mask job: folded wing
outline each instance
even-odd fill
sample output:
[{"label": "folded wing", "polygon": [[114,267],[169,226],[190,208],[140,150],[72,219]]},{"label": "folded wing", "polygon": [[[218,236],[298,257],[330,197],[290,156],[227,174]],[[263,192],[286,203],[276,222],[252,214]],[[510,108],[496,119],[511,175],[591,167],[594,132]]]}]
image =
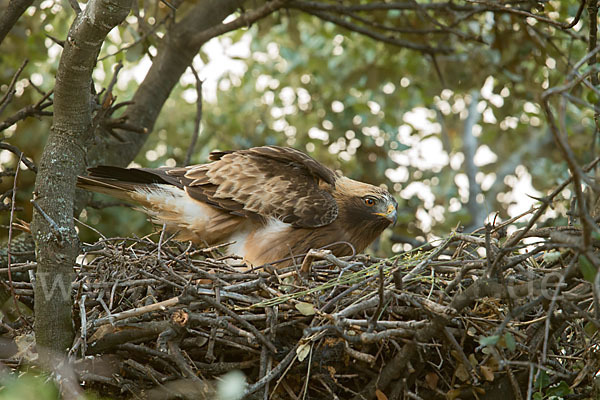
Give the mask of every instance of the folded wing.
[{"label": "folded wing", "polygon": [[[163,220],[175,225],[179,224],[200,235],[202,230],[207,230],[210,223],[221,224],[223,229],[231,227],[247,219],[262,224],[271,219],[276,219],[295,227],[312,228],[328,225],[335,220],[338,214],[338,207],[332,195],[337,177],[335,172],[301,152],[291,148],[265,146],[239,151],[210,153],[211,163],[186,167],[153,169],[101,166],[88,169],[91,175],[78,178],[78,186],[90,190],[141,203],[149,214],[159,221]],[[210,215],[206,218],[196,218],[197,226],[190,226],[190,216],[201,211]]]}]

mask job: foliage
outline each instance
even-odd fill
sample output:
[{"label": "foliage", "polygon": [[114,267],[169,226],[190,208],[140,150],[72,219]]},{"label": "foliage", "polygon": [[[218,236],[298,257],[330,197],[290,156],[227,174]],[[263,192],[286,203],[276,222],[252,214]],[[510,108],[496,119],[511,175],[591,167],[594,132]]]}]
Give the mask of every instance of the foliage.
[{"label": "foliage", "polygon": [[13,373],[4,375],[0,379],[2,389],[0,392],[0,399],[4,400],[27,399],[52,400],[60,398],[58,391],[53,382],[42,375],[37,375],[33,373],[26,373],[20,374]]}]

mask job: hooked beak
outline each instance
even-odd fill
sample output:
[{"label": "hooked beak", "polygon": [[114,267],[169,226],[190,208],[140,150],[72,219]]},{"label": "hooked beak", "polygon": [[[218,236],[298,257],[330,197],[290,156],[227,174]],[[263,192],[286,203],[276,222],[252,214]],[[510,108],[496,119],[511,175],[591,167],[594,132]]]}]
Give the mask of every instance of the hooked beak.
[{"label": "hooked beak", "polygon": [[396,223],[397,217],[397,210],[395,205],[393,204],[389,204],[385,213],[373,213],[376,215],[381,216],[385,218],[393,225]]}]

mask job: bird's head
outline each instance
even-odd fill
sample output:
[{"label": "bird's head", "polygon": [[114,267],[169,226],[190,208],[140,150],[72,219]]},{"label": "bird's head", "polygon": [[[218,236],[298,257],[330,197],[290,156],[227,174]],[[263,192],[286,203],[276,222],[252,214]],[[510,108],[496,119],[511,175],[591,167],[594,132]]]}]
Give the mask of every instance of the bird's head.
[{"label": "bird's head", "polygon": [[336,181],[336,190],[338,193],[338,206],[347,214],[348,220],[358,224],[363,223],[370,225],[373,224],[379,226],[383,229],[389,225],[395,223],[397,218],[397,202],[388,191],[379,187],[345,178]]},{"label": "bird's head", "polygon": [[365,208],[370,214],[376,218],[381,218],[393,225],[397,219],[397,201],[386,191],[381,190],[384,193],[366,195],[362,198]]}]

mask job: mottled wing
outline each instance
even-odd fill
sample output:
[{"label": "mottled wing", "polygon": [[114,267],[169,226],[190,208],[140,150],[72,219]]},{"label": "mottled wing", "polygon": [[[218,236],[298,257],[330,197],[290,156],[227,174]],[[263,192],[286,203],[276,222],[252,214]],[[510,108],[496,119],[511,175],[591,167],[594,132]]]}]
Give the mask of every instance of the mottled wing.
[{"label": "mottled wing", "polygon": [[297,227],[317,227],[327,225],[334,221],[338,213],[337,205],[331,194],[335,184],[336,176],[334,172],[298,150],[273,146],[267,146],[231,152],[211,152],[212,163],[202,165],[166,170],[167,175],[182,182],[188,195],[195,199],[237,215],[274,218]]}]

